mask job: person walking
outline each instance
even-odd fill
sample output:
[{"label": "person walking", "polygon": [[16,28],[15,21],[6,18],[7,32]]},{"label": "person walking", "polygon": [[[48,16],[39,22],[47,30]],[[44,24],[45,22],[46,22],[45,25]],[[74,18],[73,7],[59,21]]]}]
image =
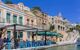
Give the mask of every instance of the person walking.
[{"label": "person walking", "polygon": [[2,35],[1,33],[0,35],[0,50],[2,50],[4,46],[3,44],[4,42],[2,38],[1,39]]}]

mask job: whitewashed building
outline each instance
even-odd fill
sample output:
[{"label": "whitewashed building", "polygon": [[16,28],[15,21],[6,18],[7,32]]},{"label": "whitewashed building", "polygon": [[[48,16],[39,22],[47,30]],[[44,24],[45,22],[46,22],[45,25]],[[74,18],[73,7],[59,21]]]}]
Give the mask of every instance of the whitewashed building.
[{"label": "whitewashed building", "polygon": [[53,16],[52,19],[52,25],[54,26],[54,30],[52,31],[59,33],[61,33],[62,34],[64,39],[62,40],[65,41],[66,40],[68,35],[66,31],[67,31],[69,27],[68,27],[70,23],[69,22],[66,18],[65,20],[60,12],[57,16]]}]

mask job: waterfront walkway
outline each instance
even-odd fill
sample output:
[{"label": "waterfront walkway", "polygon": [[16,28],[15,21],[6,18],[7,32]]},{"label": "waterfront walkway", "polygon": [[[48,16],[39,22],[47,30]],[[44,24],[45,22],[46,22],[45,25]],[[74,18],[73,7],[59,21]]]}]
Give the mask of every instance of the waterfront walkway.
[{"label": "waterfront walkway", "polygon": [[[21,48],[36,48],[34,47],[39,48],[40,47],[41,48],[43,46],[48,46],[52,44],[56,44],[56,42],[53,42],[49,40],[48,41],[47,40],[45,45],[45,42],[46,41],[29,41],[23,42],[25,41],[20,41],[18,45],[16,42],[16,49]],[[8,42],[8,44],[7,42],[5,48],[8,49],[13,49],[14,48],[13,44],[15,43]]]},{"label": "waterfront walkway", "polygon": [[[18,50],[25,50],[23,49],[28,50],[40,49],[47,48],[55,46],[67,45],[71,44],[75,44],[78,37],[79,37],[77,33],[75,36],[75,37],[68,41],[56,42],[56,43],[49,40],[46,41],[46,45],[45,46],[45,41],[32,41],[34,42],[30,41],[26,41],[26,42],[21,41],[19,44],[18,48],[15,49]],[[12,48],[12,44],[14,43],[10,44],[12,43],[7,43],[6,47],[3,49],[7,48],[5,49],[10,49],[11,50]],[[14,49],[13,48],[13,50],[14,50]]]}]

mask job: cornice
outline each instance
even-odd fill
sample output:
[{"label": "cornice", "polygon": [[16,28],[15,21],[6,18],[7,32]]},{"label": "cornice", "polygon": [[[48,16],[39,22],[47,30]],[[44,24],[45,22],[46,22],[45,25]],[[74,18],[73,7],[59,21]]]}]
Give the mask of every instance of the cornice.
[{"label": "cornice", "polygon": [[0,7],[6,9],[10,11],[15,11],[13,12],[19,13],[23,15],[25,15],[25,13],[20,11],[21,10],[19,10],[12,8],[8,7],[8,5],[4,4],[0,4]]}]

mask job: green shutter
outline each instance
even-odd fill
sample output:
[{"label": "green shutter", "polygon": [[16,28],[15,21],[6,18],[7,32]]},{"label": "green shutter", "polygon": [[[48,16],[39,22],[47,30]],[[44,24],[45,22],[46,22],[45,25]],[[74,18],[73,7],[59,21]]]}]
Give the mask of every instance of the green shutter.
[{"label": "green shutter", "polygon": [[19,24],[21,24],[22,26],[23,22],[23,18],[21,17],[19,17]]},{"label": "green shutter", "polygon": [[13,23],[17,24],[17,16],[15,15],[13,15]]},{"label": "green shutter", "polygon": [[6,16],[6,20],[9,24],[10,22],[10,13],[7,13]]}]

